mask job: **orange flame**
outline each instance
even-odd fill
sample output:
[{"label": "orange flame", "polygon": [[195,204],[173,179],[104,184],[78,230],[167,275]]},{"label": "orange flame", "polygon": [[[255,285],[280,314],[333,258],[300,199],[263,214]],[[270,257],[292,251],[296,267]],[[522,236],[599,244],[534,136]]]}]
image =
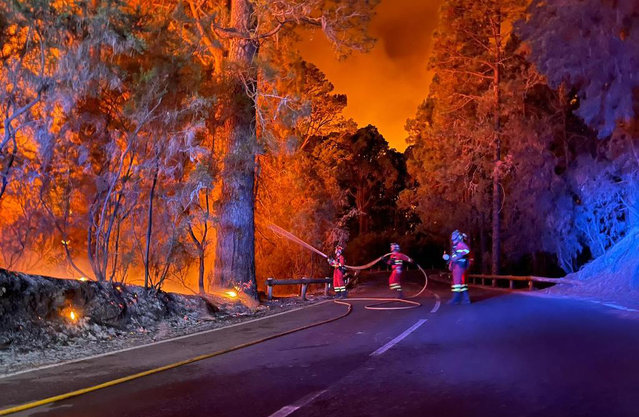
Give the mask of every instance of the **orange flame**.
[{"label": "orange flame", "polygon": [[80,318],[80,314],[71,307],[67,307],[61,314],[73,323],[77,323]]}]

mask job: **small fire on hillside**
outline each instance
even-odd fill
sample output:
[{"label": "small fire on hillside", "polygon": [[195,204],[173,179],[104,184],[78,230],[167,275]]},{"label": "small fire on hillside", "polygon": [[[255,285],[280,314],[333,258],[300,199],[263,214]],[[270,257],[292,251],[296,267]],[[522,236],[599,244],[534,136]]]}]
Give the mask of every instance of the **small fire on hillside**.
[{"label": "small fire on hillside", "polygon": [[81,317],[81,316],[77,309],[76,310],[73,306],[69,306],[64,308],[61,312],[62,317],[63,317],[68,321],[74,324],[77,324]]},{"label": "small fire on hillside", "polygon": [[249,309],[254,310],[259,306],[259,302],[244,292],[241,287],[234,285],[233,286],[209,288],[209,290],[204,297],[214,305],[225,305],[229,306],[231,305],[248,307]]}]

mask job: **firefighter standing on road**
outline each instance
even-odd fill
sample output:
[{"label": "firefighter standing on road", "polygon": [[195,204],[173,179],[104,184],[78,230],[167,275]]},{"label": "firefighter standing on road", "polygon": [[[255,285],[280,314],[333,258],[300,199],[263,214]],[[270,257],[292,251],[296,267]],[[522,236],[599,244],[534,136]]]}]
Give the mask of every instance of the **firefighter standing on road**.
[{"label": "firefighter standing on road", "polygon": [[345,266],[345,260],[343,254],[343,247],[339,245],[335,247],[335,258],[328,258],[329,265],[334,268],[333,279],[333,286],[335,293],[336,297],[341,298],[346,298],[347,296],[346,288],[345,284],[344,275],[346,270]]},{"label": "firefighter standing on road", "polygon": [[390,289],[397,292],[397,298],[403,299],[403,293],[401,283],[401,278],[404,268],[404,262],[414,262],[411,258],[400,252],[399,244],[395,243],[391,243],[390,247],[391,251],[389,258],[386,262],[392,267],[392,272],[389,278],[389,285]]},{"label": "firefighter standing on road", "polygon": [[448,304],[470,304],[470,300],[468,292],[468,286],[466,282],[466,273],[470,264],[469,253],[470,255],[470,249],[464,241],[466,235],[456,230],[451,235],[451,255],[444,254],[444,259],[449,261],[449,269],[452,273],[452,297]]}]

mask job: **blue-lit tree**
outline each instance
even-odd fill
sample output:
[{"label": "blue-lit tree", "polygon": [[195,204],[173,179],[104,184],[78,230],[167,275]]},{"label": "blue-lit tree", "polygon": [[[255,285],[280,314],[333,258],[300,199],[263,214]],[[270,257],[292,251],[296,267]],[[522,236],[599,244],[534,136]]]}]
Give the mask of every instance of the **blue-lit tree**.
[{"label": "blue-lit tree", "polygon": [[621,0],[610,2],[599,0],[534,0],[528,9],[527,19],[519,25],[519,31],[532,48],[532,59],[555,87],[564,82],[576,87],[580,104],[577,112],[589,125],[598,130],[600,138],[609,136],[619,121],[628,121],[637,116],[633,105],[637,98],[635,90],[639,85],[637,70],[639,63],[639,27],[636,23],[639,18],[636,0]]},{"label": "blue-lit tree", "polygon": [[549,224],[555,225],[557,232],[557,254],[561,265],[568,272],[580,266],[576,260],[583,251],[593,257],[601,256],[637,226],[637,212],[639,191],[636,172],[639,161],[637,149],[637,89],[639,85],[636,69],[639,62],[639,28],[636,24],[639,14],[635,0],[608,2],[600,0],[534,0],[528,9],[527,18],[518,24],[518,31],[531,48],[531,59],[554,87],[566,86],[576,92],[571,98],[575,111],[604,141],[596,145],[596,152],[583,154],[567,166],[564,176],[570,191],[568,195],[556,196],[556,215],[549,216]]}]

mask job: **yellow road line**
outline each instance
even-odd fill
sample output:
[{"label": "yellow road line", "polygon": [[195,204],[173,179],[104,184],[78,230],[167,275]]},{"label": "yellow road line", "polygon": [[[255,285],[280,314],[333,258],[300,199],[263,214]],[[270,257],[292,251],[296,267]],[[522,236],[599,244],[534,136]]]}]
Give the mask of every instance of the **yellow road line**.
[{"label": "yellow road line", "polygon": [[129,351],[137,350],[158,345],[199,336],[249,324],[283,315],[289,314],[300,310],[307,309],[322,305],[332,300],[325,300],[319,302],[273,314],[268,315],[257,318],[228,325],[175,337],[165,339],[153,342],[102,353],[47,365],[43,365],[35,368],[27,369],[3,375],[0,376],[0,383],[4,379],[15,376],[57,367],[114,355]]},{"label": "yellow road line", "polygon": [[7,415],[74,397],[123,383],[168,370],[192,363],[217,356],[257,344],[303,330],[335,321],[348,315],[352,310],[352,305],[347,303],[340,303],[338,304],[348,305],[347,311],[343,314],[339,316],[276,334],[260,339],[242,344],[229,348],[167,365],[142,372],[109,381],[93,386],[58,395],[12,407],[0,410],[0,416]]}]

